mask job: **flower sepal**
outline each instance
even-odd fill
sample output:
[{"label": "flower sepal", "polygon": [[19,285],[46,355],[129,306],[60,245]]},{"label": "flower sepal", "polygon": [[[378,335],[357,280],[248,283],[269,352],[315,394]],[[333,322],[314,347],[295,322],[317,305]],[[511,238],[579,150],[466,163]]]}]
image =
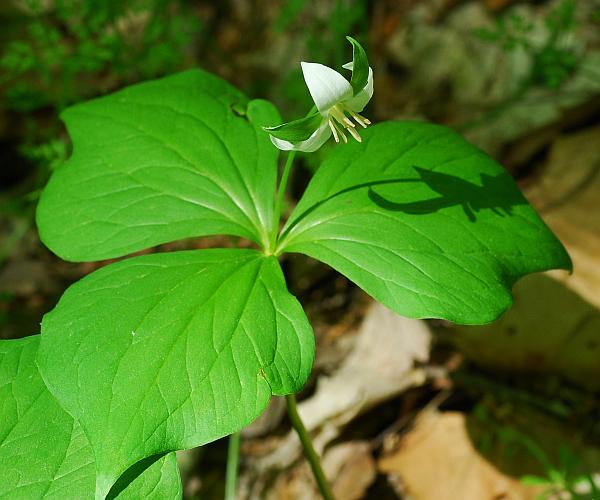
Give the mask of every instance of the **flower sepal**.
[{"label": "flower sepal", "polygon": [[346,63],[343,67],[352,71],[351,82],[350,81],[353,91],[353,95],[355,96],[363,90],[367,84],[369,79],[369,63],[365,52],[363,48],[354,38],[347,36],[347,40],[353,45],[353,59],[351,63]]},{"label": "flower sepal", "polygon": [[262,128],[273,137],[287,141],[304,141],[308,139],[320,125],[322,120],[322,116],[318,111],[314,111],[305,117],[275,126]]}]

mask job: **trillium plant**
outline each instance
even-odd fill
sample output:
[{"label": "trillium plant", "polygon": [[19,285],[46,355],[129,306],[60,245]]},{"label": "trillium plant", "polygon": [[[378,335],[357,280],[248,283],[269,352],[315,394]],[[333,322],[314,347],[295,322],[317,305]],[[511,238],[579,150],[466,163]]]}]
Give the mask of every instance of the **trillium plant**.
[{"label": "trillium plant", "polygon": [[[302,63],[304,77],[316,108],[304,118],[283,124],[272,103],[250,99],[218,77],[197,69],[137,85],[70,108],[62,114],[74,146],[70,159],[54,172],[41,197],[36,215],[41,240],[62,259],[78,262],[125,258],[105,265],[68,288],[54,309],[43,318],[40,335],[0,343],[0,498],[182,498],[174,451],[199,446],[231,434],[234,452],[238,432],[262,413],[272,395],[286,396],[290,420],[299,435],[324,497],[332,498],[317,457],[297,413],[294,394],[301,390],[311,373],[315,346],[312,330],[300,303],[288,290],[280,262],[287,254],[300,253],[328,264],[396,313],[414,318],[440,318],[464,324],[490,323],[511,305],[511,287],[523,274],[572,266],[565,249],[537,215],[501,166],[450,129],[424,122],[390,121],[371,125],[363,110],[373,95],[373,74],[362,46],[350,38],[353,50],[350,79],[321,64]],[[280,221],[286,186],[296,151],[314,152],[332,136],[339,144],[330,150],[286,221]],[[132,254],[171,241],[224,234],[252,241],[252,247]],[[281,175],[278,170],[280,149],[289,151]]]}]

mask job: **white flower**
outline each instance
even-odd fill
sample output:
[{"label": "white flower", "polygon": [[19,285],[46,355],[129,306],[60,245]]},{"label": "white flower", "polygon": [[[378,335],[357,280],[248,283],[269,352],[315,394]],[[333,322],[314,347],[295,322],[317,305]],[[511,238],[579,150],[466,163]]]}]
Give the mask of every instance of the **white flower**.
[{"label": "white flower", "polygon": [[312,152],[320,148],[332,134],[337,142],[348,141],[345,131],[360,143],[361,138],[357,130],[357,125],[366,128],[371,122],[360,114],[373,95],[373,72],[369,66],[363,49],[356,41],[348,37],[354,48],[353,61],[342,67],[352,71],[351,83],[335,70],[322,64],[302,62],[301,65],[305,81],[316,107],[317,111],[304,118],[273,127],[265,127],[274,145],[279,149]]}]

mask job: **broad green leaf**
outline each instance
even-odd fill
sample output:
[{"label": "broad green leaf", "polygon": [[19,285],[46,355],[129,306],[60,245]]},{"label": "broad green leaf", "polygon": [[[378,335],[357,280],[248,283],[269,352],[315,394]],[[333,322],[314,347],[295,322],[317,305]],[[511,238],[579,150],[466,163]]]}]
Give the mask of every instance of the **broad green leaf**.
[{"label": "broad green leaf", "polygon": [[264,130],[275,137],[283,140],[292,141],[303,141],[309,138],[319,127],[323,119],[322,115],[317,111],[299,119],[279,125],[270,127],[264,127]]},{"label": "broad green leaf", "polygon": [[511,304],[511,286],[521,275],[554,268],[571,268],[570,260],[564,248],[529,205],[505,170],[482,152],[449,129],[431,124],[412,122],[387,122],[369,128],[362,133],[363,144],[353,143],[333,150],[315,175],[284,228],[278,252],[300,252],[325,262],[347,276],[384,305],[405,316],[442,318],[461,323],[482,323],[494,320]]},{"label": "broad green leaf", "polygon": [[73,142],[73,156],[53,174],[41,197],[37,212],[37,220],[41,238],[50,249],[66,260],[89,261],[120,256],[158,244],[183,238],[217,234],[244,236],[259,243],[268,241],[268,231],[274,222],[272,210],[277,170],[277,153],[261,126],[279,122],[277,111],[266,101],[248,101],[241,93],[221,79],[199,70],[190,70],[173,76],[132,86],[110,95],[80,104],[66,110],[63,117]]},{"label": "broad green leaf", "polygon": [[99,477],[96,490],[103,495],[124,470],[142,458],[172,450],[195,447],[237,431],[257,417],[267,404],[271,394],[281,395],[296,392],[304,385],[312,367],[314,344],[311,328],[299,303],[288,291],[277,260],[253,250],[216,249],[148,255],[133,258],[104,267],[69,288],[53,311],[44,317],[38,364],[48,387],[64,407],[79,420],[88,435],[96,457]]},{"label": "broad green leaf", "polygon": [[182,488],[175,451],[164,455],[149,457],[135,464],[122,475],[117,481],[106,497],[107,500],[138,500],[142,499],[171,500],[182,499]]},{"label": "broad green leaf", "polygon": [[[33,336],[28,338],[0,342],[0,498],[10,500],[25,499],[57,499],[74,498],[83,500],[95,498],[95,465],[92,449],[81,427],[58,403],[46,388],[35,364],[35,359],[40,337]],[[181,498],[181,485],[174,452],[135,470],[122,481],[119,493],[112,497],[120,500],[150,498],[159,500]]]}]

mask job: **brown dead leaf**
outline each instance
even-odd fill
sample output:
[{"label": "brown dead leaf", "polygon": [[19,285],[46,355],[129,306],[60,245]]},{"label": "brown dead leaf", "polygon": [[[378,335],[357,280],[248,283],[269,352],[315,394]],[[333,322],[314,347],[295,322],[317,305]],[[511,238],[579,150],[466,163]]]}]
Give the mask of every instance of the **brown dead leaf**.
[{"label": "brown dead leaf", "polygon": [[[365,493],[376,477],[376,468],[369,443],[365,441],[351,441],[336,445],[329,449],[323,459],[323,467],[326,475],[329,479],[334,496],[340,500],[358,500],[364,497]],[[321,497],[319,493],[311,471],[306,462],[302,461],[279,476],[273,486],[265,496],[270,500],[292,499],[297,500],[319,500]]]},{"label": "brown dead leaf", "polygon": [[470,440],[466,425],[466,418],[462,413],[448,413],[426,412],[416,422],[414,428],[402,437],[396,450],[383,456],[378,463],[378,468],[382,473],[399,475],[403,482],[408,493],[416,500],[532,500],[544,489],[539,487],[526,486],[517,480],[503,474],[496,469],[477,452]]},{"label": "brown dead leaf", "polygon": [[328,450],[323,461],[323,466],[327,477],[334,478],[332,487],[335,498],[347,500],[358,500],[364,497],[365,493],[376,477],[376,469],[375,462],[371,453],[371,445],[365,441],[353,441],[339,444]]},{"label": "brown dead leaf", "polygon": [[573,260],[574,272],[570,276],[563,273],[553,274],[591,303],[600,308],[600,146],[600,126],[579,132],[562,136],[554,142],[543,174],[536,183],[526,190],[526,194],[532,203],[540,212],[545,221],[565,245]]},{"label": "brown dead leaf", "polygon": [[516,372],[537,373],[548,373],[562,376],[588,389],[593,390],[600,388],[600,366],[598,362],[600,355],[600,311],[585,301],[578,295],[545,275],[530,275],[518,282],[513,290],[514,304],[498,321],[487,325],[475,326],[454,326],[452,339],[467,358],[482,367]]}]

